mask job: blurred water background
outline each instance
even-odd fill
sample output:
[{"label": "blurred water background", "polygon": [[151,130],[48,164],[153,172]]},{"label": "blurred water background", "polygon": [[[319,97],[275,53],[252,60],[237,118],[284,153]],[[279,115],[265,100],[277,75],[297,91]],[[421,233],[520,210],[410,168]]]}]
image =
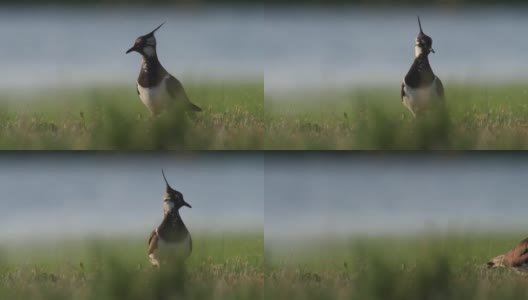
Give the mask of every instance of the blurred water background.
[{"label": "blurred water background", "polygon": [[483,82],[488,83],[518,82],[528,79],[528,41],[522,38],[528,25],[527,10],[524,6],[482,6],[474,3],[468,6],[334,6],[314,7],[302,5],[261,7],[257,5],[247,6],[239,3],[196,7],[164,6],[43,6],[3,7],[0,11],[0,35],[4,41],[0,51],[0,62],[4,70],[0,74],[0,89],[18,91],[30,88],[102,85],[133,84],[139,71],[140,57],[136,53],[125,55],[126,51],[138,36],[149,32],[165,20],[165,26],[156,33],[160,60],[169,71],[184,80],[237,80],[251,78],[265,81],[266,93],[337,87],[354,87],[381,83],[398,87],[402,78],[412,63],[415,38],[418,32],[416,14],[422,17],[424,31],[433,38],[436,54],[431,55],[431,62],[436,73],[445,81]]},{"label": "blurred water background", "polygon": [[183,207],[180,212],[184,221],[191,232],[245,232],[262,231],[264,222],[263,207],[263,155],[230,155],[218,153],[200,154],[177,154],[145,153],[132,155],[124,153],[97,153],[47,154],[43,153],[30,155],[13,153],[0,156],[0,192],[0,237],[4,239],[54,239],[75,238],[93,235],[99,237],[120,235],[146,237],[162,220],[162,197],[165,187],[160,168],[164,168],[168,180],[173,188],[183,193],[185,199],[193,208]]},{"label": "blurred water background", "polygon": [[445,82],[484,83],[519,83],[528,79],[528,40],[521,38],[528,23],[526,7],[490,6],[473,5],[461,7],[436,7],[400,6],[365,8],[336,6],[322,9],[281,10],[268,14],[269,32],[265,35],[274,49],[270,49],[269,62],[265,68],[265,92],[293,91],[335,87],[350,88],[378,85],[394,86],[397,91],[401,81],[413,62],[415,39],[419,31],[416,15],[421,16],[424,33],[432,37],[436,54],[431,54],[430,59],[434,72]]},{"label": "blurred water background", "polygon": [[9,7],[0,9],[0,35],[5,40],[0,50],[0,64],[4,65],[0,77],[0,88],[16,92],[21,89],[50,87],[63,88],[70,86],[113,85],[128,84],[133,87],[139,73],[141,59],[138,53],[125,54],[138,36],[148,33],[162,23],[167,22],[156,34],[158,55],[161,62],[169,72],[183,80],[230,80],[247,79],[262,80],[262,56],[258,45],[263,43],[261,33],[265,26],[262,14],[255,10],[233,10],[222,8],[187,9],[172,7],[72,7],[52,6],[48,7]]},{"label": "blurred water background", "polygon": [[528,186],[524,183],[528,175],[528,159],[523,155],[481,155],[473,153],[441,154],[433,156],[425,154],[405,154],[393,155],[366,153],[333,153],[329,152],[285,157],[267,155],[265,159],[265,235],[267,241],[317,239],[323,237],[341,237],[377,235],[410,235],[432,232],[467,232],[498,233],[512,230],[525,232],[528,225],[528,219],[525,215],[528,210]]}]

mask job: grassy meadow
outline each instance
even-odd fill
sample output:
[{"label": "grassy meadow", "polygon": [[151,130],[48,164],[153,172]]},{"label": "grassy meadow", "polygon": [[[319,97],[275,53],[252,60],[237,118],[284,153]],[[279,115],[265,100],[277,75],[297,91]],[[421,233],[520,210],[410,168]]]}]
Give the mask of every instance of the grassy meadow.
[{"label": "grassy meadow", "polygon": [[22,243],[3,244],[0,259],[0,299],[139,299],[373,299],[463,299],[518,300],[528,296],[528,277],[507,269],[487,269],[486,264],[489,258],[507,251],[525,236],[517,234],[433,234],[407,237],[385,236],[359,237],[348,239],[317,239],[307,242],[270,243],[260,234],[194,235],[193,254],[184,265],[174,265],[159,269],[151,268],[145,255],[146,245],[145,240],[131,239],[116,240],[104,239],[39,243],[35,246]]},{"label": "grassy meadow", "polygon": [[379,149],[383,150],[402,149],[457,149],[461,150],[478,149],[528,149],[528,87],[522,84],[500,85],[457,85],[449,82],[445,84],[448,116],[440,120],[426,116],[416,120],[401,102],[399,85],[380,89],[368,87],[347,90],[343,89],[324,90],[316,92],[297,92],[287,95],[266,95],[265,102],[266,138],[265,149],[355,149],[364,150]]},{"label": "grassy meadow", "polygon": [[152,117],[149,111],[141,102],[136,92],[135,86],[103,87],[32,91],[21,94],[5,94],[0,97],[0,149],[40,149],[125,150],[159,150],[262,149],[264,137],[263,82],[242,82],[200,83],[185,82],[186,91],[191,100],[202,108],[203,112],[192,114],[173,112],[166,112],[157,117]]},{"label": "grassy meadow", "polygon": [[196,235],[193,239],[193,253],[184,265],[174,265],[155,269],[149,265],[146,254],[147,244],[146,240],[129,239],[119,240],[66,241],[36,245],[20,244],[3,245],[0,257],[0,299],[54,299],[99,299],[103,300],[128,299],[262,299],[264,280],[263,234],[233,234],[223,235]]},{"label": "grassy meadow", "polygon": [[205,110],[200,113],[165,113],[153,118],[140,101],[133,87],[103,87],[56,90],[29,91],[22,94],[4,94],[0,99],[0,149],[31,149],[144,150],[218,150],[222,149],[243,150],[265,149],[276,150],[321,150],[344,149],[362,150],[423,149],[492,149],[528,149],[528,89],[521,85],[483,86],[467,86],[446,85],[448,117],[439,121],[428,116],[416,119],[402,106],[398,87],[381,89],[368,88],[327,90],[294,94],[282,97],[264,94],[264,85],[258,82],[228,83],[187,83],[186,88],[191,99]]},{"label": "grassy meadow", "polygon": [[367,237],[348,240],[322,240],[302,243],[295,245],[279,244],[270,248],[266,240],[265,261],[266,284],[265,299],[351,299],[380,300],[399,299],[404,300],[447,299],[487,299],[492,300],[525,299],[528,295],[528,276],[520,275],[509,269],[487,269],[486,263],[490,258],[505,252],[518,243],[525,236],[521,235],[479,234],[428,234],[415,237]]}]

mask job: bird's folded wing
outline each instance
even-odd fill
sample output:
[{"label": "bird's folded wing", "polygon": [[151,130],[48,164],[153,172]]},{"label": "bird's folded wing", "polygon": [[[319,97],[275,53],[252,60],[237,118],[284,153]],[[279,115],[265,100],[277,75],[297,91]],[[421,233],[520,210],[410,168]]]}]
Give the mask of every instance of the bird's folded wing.
[{"label": "bird's folded wing", "polygon": [[189,100],[182,85],[178,79],[171,75],[167,80],[166,84],[168,93],[172,97],[170,98],[176,99],[180,101],[189,102]]},{"label": "bird's folded wing", "polygon": [[149,238],[148,243],[149,247],[148,248],[148,254],[150,254],[157,250],[159,237],[156,231],[152,231],[152,232]]},{"label": "bird's folded wing", "polygon": [[444,89],[443,85],[441,81],[437,76],[436,79],[436,85],[437,95],[438,95],[440,99],[444,100],[445,98]]},{"label": "bird's folded wing", "polygon": [[406,82],[402,81],[401,88],[401,100],[403,101],[404,96],[406,95],[405,92],[404,87],[405,89],[405,83]]}]

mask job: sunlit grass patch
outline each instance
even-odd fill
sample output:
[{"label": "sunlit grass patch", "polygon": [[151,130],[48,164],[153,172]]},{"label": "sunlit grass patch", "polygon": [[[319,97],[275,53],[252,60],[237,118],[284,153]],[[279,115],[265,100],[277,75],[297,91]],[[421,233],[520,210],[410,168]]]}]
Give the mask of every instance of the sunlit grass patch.
[{"label": "sunlit grass patch", "polygon": [[19,96],[4,96],[0,105],[0,149],[117,149],[121,150],[136,149],[140,150],[167,149],[201,150],[208,149],[259,149],[263,147],[264,133],[264,123],[263,84],[256,82],[244,82],[242,83],[228,83],[190,84],[186,86],[190,98],[204,110],[199,113],[183,113],[177,110],[164,113],[158,117],[152,117],[137,95],[134,87],[104,87],[88,89],[56,90],[33,92]]},{"label": "sunlit grass patch", "polygon": [[444,235],[435,233],[414,237],[399,237],[383,236],[337,240],[325,239],[288,247],[284,245],[275,247],[266,247],[266,297],[276,299],[467,299],[518,299],[527,297],[528,277],[522,276],[509,269],[487,269],[486,263],[490,257],[504,252],[519,241],[519,236],[499,236],[479,234],[452,234]]},{"label": "sunlit grass patch", "polygon": [[425,117],[416,121],[402,104],[398,88],[359,88],[348,90],[330,90],[312,94],[283,96],[266,96],[266,149],[464,149],[528,149],[528,89],[521,85],[483,86],[446,84],[447,109],[448,117],[436,123]]},{"label": "sunlit grass patch", "polygon": [[264,284],[263,261],[263,234],[233,234],[221,236],[209,235],[195,237],[194,251],[188,261],[183,264],[166,265],[159,269],[153,268],[148,264],[146,253],[146,240],[118,240],[72,241],[17,250],[14,246],[3,253],[0,263],[0,298],[6,299],[172,299],[261,299]]}]

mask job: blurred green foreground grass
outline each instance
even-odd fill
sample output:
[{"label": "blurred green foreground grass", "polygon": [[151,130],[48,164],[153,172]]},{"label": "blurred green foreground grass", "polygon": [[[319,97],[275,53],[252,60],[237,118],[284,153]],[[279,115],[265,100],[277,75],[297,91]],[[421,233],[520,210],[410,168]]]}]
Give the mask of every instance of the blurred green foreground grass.
[{"label": "blurred green foreground grass", "polygon": [[486,262],[491,258],[508,250],[523,237],[519,234],[482,233],[432,234],[413,236],[368,236],[349,239],[332,239],[316,238],[308,242],[264,242],[264,234],[198,235],[194,238],[194,250],[187,263],[153,270],[147,262],[145,241],[132,239],[114,240],[72,241],[43,245],[10,244],[2,247],[0,258],[0,299],[108,299],[360,299],[384,300],[399,299],[442,300],[459,299],[519,300],[528,297],[528,278],[507,269],[487,269]]},{"label": "blurred green foreground grass", "polygon": [[508,269],[487,269],[486,264],[490,258],[505,252],[518,243],[524,236],[516,234],[507,235],[495,234],[471,234],[426,234],[416,237],[367,237],[348,240],[321,240],[301,243],[294,246],[290,243],[278,243],[271,248],[266,240],[266,282],[265,299],[337,299],[388,300],[392,299],[405,300],[443,300],[458,299],[463,300],[480,299],[499,300],[528,299],[528,277],[520,275]]},{"label": "blurred green foreground grass", "polygon": [[266,95],[265,102],[266,138],[265,149],[379,149],[384,150],[405,149],[528,149],[528,86],[522,84],[500,85],[458,85],[451,83],[445,83],[448,118],[440,122],[432,122],[426,117],[415,121],[411,114],[403,105],[400,98],[399,86],[389,87],[383,89],[367,87],[350,90],[330,89],[318,92],[297,93],[293,95]]},{"label": "blurred green foreground grass", "polygon": [[204,111],[196,114],[186,114],[175,112],[164,113],[157,117],[152,117],[137,95],[134,85],[123,87],[102,87],[86,89],[54,90],[27,93],[23,95],[4,95],[0,100],[0,149],[35,149],[140,150],[173,149],[196,150],[219,149],[259,149],[263,147],[264,134],[263,109],[263,83],[250,81],[241,83],[186,83],[186,90],[192,101],[201,107]]},{"label": "blurred green foreground grass", "polygon": [[143,240],[114,240],[72,241],[39,246],[22,244],[3,247],[0,263],[0,299],[40,299],[44,300],[75,299],[113,300],[124,299],[261,299],[264,285],[263,260],[263,234],[231,234],[222,236],[207,235],[195,237],[193,253],[184,265],[175,265],[154,269],[148,263],[146,252],[147,243]]}]

